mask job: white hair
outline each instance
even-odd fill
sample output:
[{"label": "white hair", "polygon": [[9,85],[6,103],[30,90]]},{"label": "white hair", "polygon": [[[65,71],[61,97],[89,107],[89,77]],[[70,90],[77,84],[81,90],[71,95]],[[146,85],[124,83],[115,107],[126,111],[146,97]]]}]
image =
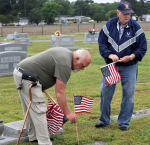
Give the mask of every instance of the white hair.
[{"label": "white hair", "polygon": [[86,57],[86,52],[85,54],[84,49],[80,49],[76,51],[76,54],[79,58],[79,62],[85,59]]}]

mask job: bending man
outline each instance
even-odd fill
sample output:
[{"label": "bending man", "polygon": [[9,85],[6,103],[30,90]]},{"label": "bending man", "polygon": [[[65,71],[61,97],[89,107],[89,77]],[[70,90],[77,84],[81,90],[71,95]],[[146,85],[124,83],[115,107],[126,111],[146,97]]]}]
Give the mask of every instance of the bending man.
[{"label": "bending man", "polygon": [[38,145],[52,145],[49,137],[47,125],[46,115],[47,107],[45,102],[46,100],[42,92],[42,91],[51,87],[56,84],[55,92],[57,97],[57,100],[59,105],[63,111],[67,118],[72,123],[77,123],[77,117],[75,113],[70,112],[67,102],[65,91],[66,85],[69,78],[71,74],[71,69],[75,72],[82,70],[90,64],[91,60],[91,56],[87,50],[78,50],[73,52],[65,48],[60,47],[56,47],[47,50],[31,57],[29,57],[21,61],[18,65],[14,70],[14,79],[19,92],[24,114],[26,113],[28,105],[30,101],[29,92],[29,87],[32,82],[31,78],[35,79],[37,74],[37,81],[36,79],[37,85],[32,88],[32,101],[28,116],[26,122],[26,126],[28,133],[29,141],[33,141],[38,140]]}]

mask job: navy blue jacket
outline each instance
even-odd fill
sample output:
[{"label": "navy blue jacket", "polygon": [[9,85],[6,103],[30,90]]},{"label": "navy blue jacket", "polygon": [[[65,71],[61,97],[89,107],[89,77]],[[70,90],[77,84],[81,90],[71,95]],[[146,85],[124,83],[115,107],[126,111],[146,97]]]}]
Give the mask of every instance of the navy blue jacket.
[{"label": "navy blue jacket", "polygon": [[129,22],[128,23],[124,28],[124,31],[122,36],[120,40],[119,37],[119,24],[117,24],[119,19],[120,18],[116,17],[111,19],[105,24],[107,25],[104,25],[99,34],[98,42],[99,44],[99,49],[101,56],[106,60],[104,61],[108,64],[112,62],[112,60],[107,57],[111,54],[115,54],[120,58],[121,58],[128,55],[135,54],[136,58],[126,63],[121,62],[120,64],[119,62],[115,65],[120,65],[127,66],[135,64],[139,61],[141,61],[147,50],[147,43],[144,32],[143,31],[137,22],[130,18]]}]

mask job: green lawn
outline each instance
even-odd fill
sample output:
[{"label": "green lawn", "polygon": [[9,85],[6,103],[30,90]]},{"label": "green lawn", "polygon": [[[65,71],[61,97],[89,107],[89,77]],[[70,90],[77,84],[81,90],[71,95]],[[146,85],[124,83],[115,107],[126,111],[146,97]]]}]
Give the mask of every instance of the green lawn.
[{"label": "green lawn", "polygon": [[[87,113],[78,114],[78,121],[77,123],[79,139],[79,143],[82,144],[97,141],[102,141],[110,143],[112,145],[150,145],[150,116],[145,117],[138,119],[131,120],[130,127],[128,131],[122,131],[120,130],[116,119],[113,119],[111,124],[101,129],[96,129],[94,126],[98,121],[100,114],[100,96],[99,98],[100,91],[99,89],[102,76],[102,72],[98,68],[104,65],[104,60],[99,54],[98,44],[93,43],[91,44],[84,44],[80,41],[75,41],[75,46],[82,48],[88,49],[91,55],[92,59],[91,64],[83,71],[76,73],[72,73],[72,74],[67,84],[66,91],[67,99],[69,107],[72,112],[74,111],[73,100],[73,95],[80,95],[85,96],[90,98],[94,98],[94,103],[92,107],[91,113],[87,114]],[[4,77],[0,77],[0,116],[3,120],[3,123],[7,123],[22,120],[24,119],[20,99],[18,94],[16,88],[13,78],[13,76],[6,76]],[[145,56],[141,62],[139,62],[139,70],[136,89],[135,94],[135,102],[134,111],[136,111],[150,108],[150,56],[150,43],[148,40],[148,50]],[[63,125],[64,133],[63,135],[52,136],[56,139],[53,142],[54,145],[78,145],[76,130],[76,125],[72,124],[71,125],[69,121]],[[121,85],[122,84],[118,83],[116,89],[112,102],[111,107],[111,117],[119,114],[122,96],[122,90]],[[28,46],[28,57],[36,54],[50,48],[50,42],[32,42],[32,46]],[[38,35],[36,36],[30,36],[30,40],[49,40],[50,35]],[[75,35],[75,39],[84,39],[84,33],[70,34]],[[47,90],[56,100],[55,93],[55,86]],[[35,143],[23,142],[25,143],[20,143],[20,145],[38,145]],[[146,37],[150,38],[150,32],[146,32]]]}]

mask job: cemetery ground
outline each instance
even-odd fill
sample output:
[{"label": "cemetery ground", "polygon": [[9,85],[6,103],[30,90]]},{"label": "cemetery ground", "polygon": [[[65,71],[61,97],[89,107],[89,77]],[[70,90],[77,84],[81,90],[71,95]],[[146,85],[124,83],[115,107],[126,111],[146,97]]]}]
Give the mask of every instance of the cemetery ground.
[{"label": "cemetery ground", "polygon": [[[76,73],[72,73],[66,87],[67,102],[71,111],[74,112],[74,107],[73,96],[78,95],[87,96],[85,97],[94,98],[94,102],[92,108],[91,113],[84,113],[78,114],[78,120],[77,124],[79,140],[79,144],[91,143],[97,141],[101,141],[106,142],[112,145],[150,145],[150,116],[148,116],[136,119],[131,119],[130,126],[128,131],[120,131],[116,118],[112,120],[110,125],[100,129],[95,128],[95,124],[99,121],[100,111],[100,89],[100,83],[102,76],[101,70],[99,68],[105,64],[103,59],[99,53],[98,44],[94,43],[90,44],[82,44],[82,41],[75,41],[75,46],[86,49],[90,52],[92,59],[91,64],[83,71]],[[23,112],[20,100],[14,81],[13,76],[7,76],[3,77],[0,77],[0,118],[2,118],[4,124],[6,123],[18,121],[24,119]],[[150,108],[150,45],[150,41],[147,40],[148,50],[145,56],[138,66],[139,70],[136,88],[135,95],[135,102],[134,111],[144,110]],[[53,135],[54,140],[53,143],[55,145],[77,145],[78,143],[77,139],[76,126],[75,124],[70,124],[70,121],[67,121],[63,126],[64,131],[63,135]],[[111,117],[119,114],[122,96],[122,92],[121,83],[117,83],[116,89],[111,105]],[[32,42],[32,46],[28,46],[28,57],[36,54],[50,48],[50,41],[48,42]],[[50,40],[50,35],[34,35],[29,37],[30,40]],[[65,34],[68,35],[75,35],[75,40],[78,39],[84,40],[84,33],[76,33],[74,34]],[[55,92],[55,86],[47,90],[54,98],[56,101]],[[37,145],[37,143],[24,142],[19,145]],[[150,32],[146,32],[146,38],[150,40]],[[1,37],[1,42],[5,38]],[[14,143],[9,145],[15,145]]]}]

